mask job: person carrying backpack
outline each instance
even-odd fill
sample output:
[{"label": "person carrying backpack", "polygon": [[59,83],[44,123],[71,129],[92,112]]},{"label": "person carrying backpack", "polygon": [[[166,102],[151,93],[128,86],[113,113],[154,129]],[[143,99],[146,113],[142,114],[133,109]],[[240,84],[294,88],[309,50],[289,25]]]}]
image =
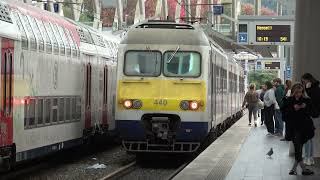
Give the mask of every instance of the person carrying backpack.
[{"label": "person carrying backpack", "polygon": [[259,99],[258,94],[255,90],[255,84],[250,84],[249,89],[249,90],[246,94],[244,98],[244,100],[242,105],[243,109],[246,105],[246,104],[248,105],[249,115],[249,126],[251,126],[252,114],[254,118],[254,124],[256,128],[257,126],[257,117],[258,105],[258,101]]}]

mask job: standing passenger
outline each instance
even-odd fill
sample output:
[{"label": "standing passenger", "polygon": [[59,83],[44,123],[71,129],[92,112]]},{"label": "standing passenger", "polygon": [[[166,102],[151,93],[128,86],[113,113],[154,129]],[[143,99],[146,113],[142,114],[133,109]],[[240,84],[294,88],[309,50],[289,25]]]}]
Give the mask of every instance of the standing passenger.
[{"label": "standing passenger", "polygon": [[255,91],[255,84],[250,84],[249,89],[249,90],[246,94],[243,102],[242,107],[245,107],[247,103],[248,104],[249,116],[249,126],[251,126],[251,123],[252,113],[254,117],[254,122],[255,128],[257,125],[257,114],[258,106],[257,108],[258,99],[258,95]]},{"label": "standing passenger", "polygon": [[295,152],[295,162],[289,174],[292,175],[297,175],[296,169],[299,164],[302,169],[302,175],[311,175],[315,173],[306,168],[302,160],[302,153],[303,145],[309,140],[313,138],[314,134],[314,127],[312,119],[310,118],[312,110],[312,105],[310,99],[303,96],[304,92],[303,84],[295,84],[292,89],[293,96],[286,98],[284,102],[283,111],[285,111],[289,118],[291,131],[289,139],[293,141]]},{"label": "standing passenger", "polygon": [[[312,115],[314,124],[315,124],[317,128],[320,120],[318,117],[319,117],[320,109],[320,94],[319,81],[314,78],[311,74],[307,73],[302,76],[302,82],[306,90],[306,94],[311,98],[311,100],[314,110]],[[305,145],[305,158],[304,160],[306,165],[312,165],[314,164],[313,153],[313,139],[310,139]]]},{"label": "standing passenger", "polygon": [[265,122],[264,122],[267,128],[268,134],[266,135],[274,135],[274,122],[273,118],[274,116],[275,108],[278,108],[278,105],[276,100],[272,83],[269,81],[268,80],[265,84],[267,90],[264,96],[264,102],[265,108],[264,106],[265,114]]},{"label": "standing passenger", "polygon": [[284,124],[282,118],[282,114],[280,110],[280,109],[283,105],[283,98],[284,98],[286,94],[285,93],[285,88],[283,84],[282,85],[282,80],[279,78],[277,78],[273,80],[274,86],[276,87],[275,92],[275,94],[276,100],[279,106],[279,108],[275,108],[275,131],[276,135],[281,136],[283,136],[283,130]]},{"label": "standing passenger", "polygon": [[[264,96],[266,92],[266,86],[264,85],[262,85],[261,88],[260,96],[259,97],[262,102],[264,101]],[[265,109],[263,109],[265,108],[261,109],[261,127],[264,123],[265,119]]]},{"label": "standing passenger", "polygon": [[[288,125],[287,120],[288,120],[286,116],[286,113],[282,112],[281,111],[282,115],[282,119],[285,124],[285,137],[279,140],[282,141],[286,141],[288,140],[287,135],[287,134],[291,132],[288,131]],[[291,80],[286,80],[285,85],[285,94],[286,94],[284,98],[287,98],[291,96],[291,92],[292,82]]]}]

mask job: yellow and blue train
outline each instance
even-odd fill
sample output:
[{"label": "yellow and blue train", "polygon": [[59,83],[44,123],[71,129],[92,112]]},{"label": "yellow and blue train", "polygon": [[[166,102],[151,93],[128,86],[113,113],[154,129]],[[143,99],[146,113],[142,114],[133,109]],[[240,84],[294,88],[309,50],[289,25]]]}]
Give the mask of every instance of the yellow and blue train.
[{"label": "yellow and blue train", "polygon": [[244,93],[244,72],[241,66],[234,59],[230,57],[211,39],[206,35],[201,27],[171,22],[149,21],[139,24],[129,30],[119,46],[118,53],[117,76],[117,91],[115,113],[116,127],[121,137],[124,148],[129,152],[195,152],[211,131],[219,130],[229,120],[241,115],[241,104]]}]

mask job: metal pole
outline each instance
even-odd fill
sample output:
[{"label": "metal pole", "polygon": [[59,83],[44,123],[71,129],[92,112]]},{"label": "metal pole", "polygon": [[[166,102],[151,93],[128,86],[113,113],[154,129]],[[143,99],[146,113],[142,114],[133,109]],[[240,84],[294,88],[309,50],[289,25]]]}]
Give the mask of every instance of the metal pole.
[{"label": "metal pole", "polygon": [[255,15],[258,16],[260,15],[261,5],[261,0],[255,0]]}]

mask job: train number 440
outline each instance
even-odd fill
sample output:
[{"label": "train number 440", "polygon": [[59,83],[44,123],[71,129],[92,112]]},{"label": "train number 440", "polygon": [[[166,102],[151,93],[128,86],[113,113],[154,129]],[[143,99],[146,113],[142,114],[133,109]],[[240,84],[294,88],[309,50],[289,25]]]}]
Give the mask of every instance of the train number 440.
[{"label": "train number 440", "polygon": [[168,104],[167,100],[163,99],[156,99],[155,101],[154,99],[154,104],[157,105],[161,105],[166,106]]}]

